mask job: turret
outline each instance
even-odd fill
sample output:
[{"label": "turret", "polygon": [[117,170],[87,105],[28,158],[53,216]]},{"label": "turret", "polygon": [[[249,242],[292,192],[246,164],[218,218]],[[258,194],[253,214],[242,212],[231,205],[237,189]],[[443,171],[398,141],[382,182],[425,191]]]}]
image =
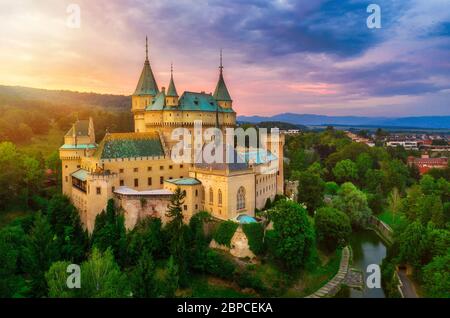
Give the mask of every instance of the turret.
[{"label": "turret", "polygon": [[232,108],[232,100],[229,93],[223,77],[223,73],[222,54],[222,50],[220,53],[220,62],[219,71],[220,69],[219,79],[214,92],[213,96],[221,108]]},{"label": "turret", "polygon": [[177,107],[179,104],[179,97],[174,83],[173,74],[173,65],[171,65],[171,75],[170,82],[168,88],[167,93],[165,96],[165,102],[166,106],[173,107]]},{"label": "turret", "polygon": [[137,86],[133,95],[132,96],[132,112],[134,113],[135,125],[135,132],[144,131],[144,113],[147,106],[151,105],[154,98],[159,92],[158,86],[151,68],[148,57],[148,41],[146,36],[146,58],[144,64]]}]

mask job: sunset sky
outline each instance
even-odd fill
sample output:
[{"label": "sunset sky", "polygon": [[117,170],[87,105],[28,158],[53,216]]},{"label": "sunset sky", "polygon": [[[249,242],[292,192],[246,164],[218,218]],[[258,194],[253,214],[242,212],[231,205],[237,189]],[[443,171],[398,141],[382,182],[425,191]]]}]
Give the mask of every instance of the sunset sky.
[{"label": "sunset sky", "polygon": [[[275,0],[271,1],[249,0],[128,0],[38,0],[0,0],[0,84],[130,95],[135,89],[145,57],[145,36],[148,35],[150,61],[159,86],[168,86],[171,62],[173,61],[175,82],[179,93],[186,91],[213,91],[218,77],[219,50],[223,47],[225,79],[234,102],[234,108],[239,115],[270,115],[285,112],[336,115],[401,116],[426,115],[450,115],[450,0],[409,0],[399,1],[377,0],[364,1],[350,0]],[[381,6],[381,29],[368,29],[366,8],[371,2]],[[65,11],[72,2],[81,7],[81,28],[71,28],[66,24],[69,14]]]}]

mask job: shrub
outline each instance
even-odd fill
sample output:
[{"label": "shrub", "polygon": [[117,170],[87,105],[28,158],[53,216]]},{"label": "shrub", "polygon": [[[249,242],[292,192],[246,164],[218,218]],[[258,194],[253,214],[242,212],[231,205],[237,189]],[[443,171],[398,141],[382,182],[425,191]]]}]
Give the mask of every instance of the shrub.
[{"label": "shrub", "polygon": [[226,257],[215,251],[210,249],[208,249],[205,255],[204,269],[207,273],[226,279],[230,279],[235,271],[235,266],[233,262]]},{"label": "shrub", "polygon": [[250,250],[257,255],[262,254],[264,251],[264,230],[261,224],[259,223],[251,223],[247,224],[243,224],[242,228],[244,232],[248,239]]},{"label": "shrub", "polygon": [[344,213],[336,209],[328,207],[318,209],[314,218],[318,242],[328,250],[333,250],[339,247],[345,246],[348,242],[349,237],[351,233],[351,224],[348,216]]},{"label": "shrub", "polygon": [[230,247],[231,240],[238,226],[238,224],[232,221],[226,221],[221,223],[220,223],[213,235],[214,240],[219,244],[224,245]]}]

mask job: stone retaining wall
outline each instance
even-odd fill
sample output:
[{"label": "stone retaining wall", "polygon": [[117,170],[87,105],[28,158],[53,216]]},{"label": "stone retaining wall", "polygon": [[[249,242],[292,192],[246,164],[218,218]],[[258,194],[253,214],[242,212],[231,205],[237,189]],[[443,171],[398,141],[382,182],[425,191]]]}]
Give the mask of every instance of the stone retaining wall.
[{"label": "stone retaining wall", "polygon": [[347,276],[349,269],[349,265],[351,257],[351,251],[349,246],[343,247],[342,254],[339,269],[336,275],[326,284],[321,288],[314,293],[305,298],[318,298],[334,296],[340,289],[342,284]]}]

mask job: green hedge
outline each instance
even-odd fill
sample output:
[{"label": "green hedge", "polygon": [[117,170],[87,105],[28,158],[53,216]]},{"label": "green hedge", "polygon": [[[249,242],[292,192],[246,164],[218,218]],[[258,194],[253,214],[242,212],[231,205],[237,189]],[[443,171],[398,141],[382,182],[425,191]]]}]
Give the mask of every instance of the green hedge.
[{"label": "green hedge", "polygon": [[224,245],[230,247],[231,240],[238,226],[238,224],[232,221],[226,221],[220,223],[217,228],[213,235],[214,240],[219,244]]},{"label": "green hedge", "polygon": [[259,223],[251,223],[247,224],[243,224],[243,230],[248,239],[249,243],[249,246],[252,252],[258,255],[262,254],[264,251],[264,240],[263,242],[264,234],[264,230],[261,224]]}]

